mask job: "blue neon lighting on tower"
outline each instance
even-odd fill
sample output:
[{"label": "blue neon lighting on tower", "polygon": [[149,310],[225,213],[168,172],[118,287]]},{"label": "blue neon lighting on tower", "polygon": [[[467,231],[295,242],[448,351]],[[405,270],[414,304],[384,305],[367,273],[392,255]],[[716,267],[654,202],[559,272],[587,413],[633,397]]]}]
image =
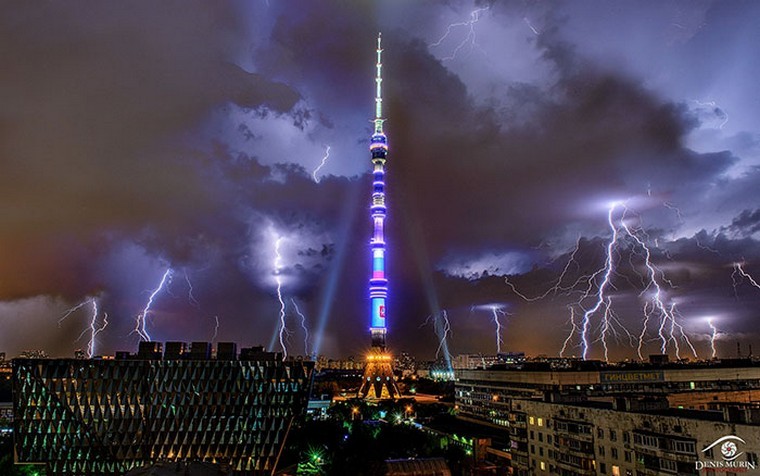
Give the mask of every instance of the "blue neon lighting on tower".
[{"label": "blue neon lighting on tower", "polygon": [[385,252],[384,223],[386,214],[385,195],[385,165],[388,148],[386,136],[383,131],[382,104],[381,85],[382,87],[381,35],[378,35],[377,41],[376,84],[374,131],[370,140],[371,161],[373,165],[373,190],[371,202],[371,216],[373,223],[373,235],[371,240],[372,256],[372,274],[370,280],[369,295],[371,303],[371,326],[372,346],[385,349],[386,321],[386,301],[388,290],[388,281],[385,274]]}]

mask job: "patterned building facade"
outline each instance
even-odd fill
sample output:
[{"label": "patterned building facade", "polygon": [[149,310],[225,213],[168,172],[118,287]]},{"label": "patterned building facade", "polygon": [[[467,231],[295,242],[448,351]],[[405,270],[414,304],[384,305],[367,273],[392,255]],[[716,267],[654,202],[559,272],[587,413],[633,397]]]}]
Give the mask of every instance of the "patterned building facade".
[{"label": "patterned building facade", "polygon": [[271,354],[263,353],[249,360],[136,360],[17,359],[13,361],[14,431],[17,462],[45,464],[49,474],[103,475],[122,474],[131,469],[156,462],[210,462],[224,465],[238,474],[269,474],[275,465],[289,427],[305,411],[313,368],[313,362],[282,361]]}]

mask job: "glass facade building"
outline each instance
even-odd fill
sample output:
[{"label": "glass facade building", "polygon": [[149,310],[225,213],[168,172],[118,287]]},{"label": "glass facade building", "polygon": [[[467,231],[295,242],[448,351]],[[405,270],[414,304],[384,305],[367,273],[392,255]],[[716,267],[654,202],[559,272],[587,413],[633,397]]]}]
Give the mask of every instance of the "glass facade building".
[{"label": "glass facade building", "polygon": [[275,465],[289,427],[305,411],[314,363],[292,360],[282,362],[275,353],[257,352],[240,359],[219,360],[144,359],[133,358],[110,360],[38,359],[17,359],[13,361],[14,421],[16,462],[45,464],[48,474],[104,475],[123,474],[133,468],[158,462],[210,462],[224,465],[239,474],[270,474]]}]

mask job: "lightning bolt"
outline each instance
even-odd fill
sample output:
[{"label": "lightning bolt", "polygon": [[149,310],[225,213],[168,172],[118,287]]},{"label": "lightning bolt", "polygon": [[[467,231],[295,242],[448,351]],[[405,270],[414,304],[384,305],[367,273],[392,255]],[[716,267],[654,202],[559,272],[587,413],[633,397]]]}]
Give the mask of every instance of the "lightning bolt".
[{"label": "lightning bolt", "polygon": [[425,327],[433,319],[433,328],[435,333],[439,340],[439,344],[436,350],[436,361],[443,351],[444,360],[445,359],[450,370],[451,355],[448,349],[448,344],[447,340],[451,333],[451,325],[446,310],[442,310],[440,314],[430,314],[419,328]]},{"label": "lightning bolt", "polygon": [[707,323],[711,330],[710,344],[711,350],[711,359],[715,359],[717,355],[717,351],[715,345],[715,343],[718,337],[718,332],[717,328],[713,324],[711,318],[707,318]]},{"label": "lightning bolt", "polygon": [[496,326],[495,332],[496,334],[496,343],[497,353],[501,353],[501,349],[503,344],[502,330],[503,326],[499,319],[500,316],[506,317],[508,314],[504,310],[499,308],[499,307],[495,305],[491,307],[493,321]]},{"label": "lightning bolt", "polygon": [[212,344],[216,339],[218,336],[219,327],[220,325],[218,315],[216,315],[212,318],[214,318],[215,324],[214,330],[211,339]]},{"label": "lightning bolt", "polygon": [[143,341],[150,341],[151,337],[146,328],[148,315],[155,299],[159,293],[163,290],[165,285],[171,281],[173,272],[171,268],[168,268],[162,276],[160,283],[151,293],[145,306],[141,313],[137,315],[135,328],[131,333],[137,333]]},{"label": "lightning bolt", "polygon": [[89,298],[85,300],[70,308],[64,312],[57,322],[60,329],[62,322],[68,318],[72,314],[83,307],[89,303],[91,299]]},{"label": "lightning bolt", "polygon": [[562,286],[562,283],[573,265],[578,269],[578,264],[575,258],[580,246],[580,237],[578,237],[574,248],[570,254],[568,260],[554,285],[550,287],[547,291],[540,295],[533,297],[529,297],[517,290],[514,284],[509,281],[509,277],[505,277],[505,283],[510,287],[513,292],[527,302],[537,301],[546,298],[549,294],[568,293],[575,289],[581,282],[590,278],[588,275],[580,277],[570,284]]},{"label": "lightning bolt", "polygon": [[535,35],[539,35],[540,34],[538,30],[533,26],[527,17],[523,17],[523,20],[530,29]]},{"label": "lightning bolt", "polygon": [[[684,318],[679,312],[675,303],[666,303],[664,286],[674,289],[674,285],[653,262],[650,248],[647,242],[649,238],[640,224],[633,226],[630,219],[634,216],[640,222],[641,218],[629,209],[624,202],[614,202],[608,209],[607,220],[611,236],[605,246],[605,259],[603,265],[591,274],[586,274],[574,280],[567,279],[571,271],[580,268],[576,261],[580,241],[577,242],[556,282],[544,293],[532,298],[520,292],[506,279],[506,283],[516,295],[527,301],[533,301],[545,298],[550,295],[580,293],[580,297],[568,307],[570,314],[569,322],[571,329],[561,347],[560,356],[564,356],[577,334],[584,359],[588,359],[592,344],[600,341],[605,360],[609,360],[609,340],[614,338],[617,342],[626,341],[636,348],[639,358],[644,359],[642,354],[647,335],[652,323],[655,321],[662,354],[672,347],[677,358],[681,357],[681,342],[685,343],[696,359],[697,353],[680,321]],[[625,279],[632,285],[644,287],[639,296],[644,298],[642,330],[637,337],[628,331],[614,311],[614,301],[609,292],[616,289],[613,279]],[[627,261],[631,271],[641,280],[639,285],[632,282],[629,277],[617,272],[622,250],[629,250]],[[643,269],[639,272],[635,261],[641,261]],[[672,205],[666,204],[667,208],[676,209]]]},{"label": "lightning bolt", "polygon": [[[589,347],[589,332],[591,318],[600,308],[605,307],[605,316],[609,315],[608,314],[610,301],[606,298],[605,291],[611,284],[611,278],[615,266],[614,259],[614,246],[618,239],[618,230],[613,221],[613,213],[618,204],[614,203],[610,208],[608,215],[608,222],[612,231],[612,235],[606,249],[606,258],[604,267],[595,273],[593,278],[589,280],[589,286],[599,274],[603,275],[602,280],[598,287],[595,304],[590,308],[584,312],[582,320],[581,329],[582,354],[585,361],[588,357]],[[606,333],[606,328],[603,326],[602,340],[605,351],[605,357],[607,352]],[[608,324],[608,320],[606,316],[604,321],[606,327]],[[584,297],[589,296],[588,290]]]},{"label": "lightning bolt", "polygon": [[88,358],[92,358],[95,354],[95,337],[108,326],[108,314],[104,313],[101,327],[97,327],[97,320],[99,313],[98,300],[93,298],[91,301],[92,307],[92,315],[90,323],[90,339],[88,343]]},{"label": "lightning bolt", "polygon": [[304,332],[304,355],[309,356],[308,348],[309,338],[309,331],[306,324],[306,318],[304,314],[300,310],[295,300],[292,298],[290,298],[296,312],[301,319],[301,326]]},{"label": "lightning bolt", "polygon": [[[616,244],[619,238],[618,229],[613,222],[613,213],[618,204],[614,203],[608,211],[608,223],[612,232],[611,237],[606,246],[605,260],[604,265],[593,273],[580,276],[572,282],[566,285],[562,284],[574,263],[577,269],[576,257],[580,246],[580,237],[578,238],[565,266],[554,285],[541,295],[531,298],[517,291],[512,283],[505,281],[515,293],[526,301],[533,301],[542,299],[551,294],[561,293],[568,296],[582,286],[581,296],[575,304],[569,306],[571,330],[564,341],[559,355],[563,357],[575,335],[580,334],[580,345],[583,358],[587,359],[591,343],[590,339],[592,317],[602,309],[602,321],[600,327],[600,337],[606,360],[608,356],[608,348],[607,337],[611,334],[617,336],[615,324],[622,328],[623,332],[630,334],[622,325],[614,314],[611,307],[612,300],[607,295],[607,289],[613,286],[611,279],[615,272]],[[593,298],[593,305],[587,308],[583,305],[589,298]],[[576,307],[583,312],[578,322],[575,311]]]},{"label": "lightning bolt", "polygon": [[[732,273],[732,278],[734,289],[735,294],[738,285],[746,278],[750,283],[754,287],[760,289],[760,284],[757,283],[753,277],[744,270],[743,265],[746,263],[742,262],[737,262],[733,264],[734,270]],[[737,280],[735,276],[738,273],[741,279]]]},{"label": "lightning bolt", "polygon": [[193,292],[194,288],[189,276],[189,275],[186,269],[184,273],[185,280],[188,286],[188,299],[191,304],[192,305],[200,310],[200,305],[194,296]]},{"label": "lightning bolt", "polygon": [[443,351],[445,360],[450,363],[451,355],[448,348],[448,337],[452,334],[451,327],[447,312],[445,309],[441,311],[440,318],[436,320],[435,329],[439,339],[439,345],[436,351],[436,359],[438,359],[440,353]]},{"label": "lightning bolt", "polygon": [[[663,299],[663,291],[658,279],[665,281],[672,286],[666,279],[664,273],[652,263],[650,250],[646,244],[630,227],[625,219],[626,208],[623,204],[624,211],[620,221],[621,226],[629,237],[644,251],[644,264],[648,273],[648,283],[641,296],[650,289],[654,290],[650,301],[652,305],[645,309],[645,324],[641,334],[637,351],[640,358],[644,359],[641,352],[643,344],[643,337],[646,330],[646,323],[656,310],[660,318],[658,333],[661,343],[661,351],[664,355],[667,351],[668,343],[672,341],[677,358],[680,358],[680,350],[676,333],[677,331],[690,348],[695,358],[697,358],[697,353],[684,331],[682,326],[677,320],[678,314],[675,303],[666,306]],[[669,337],[666,335],[664,329],[669,320],[670,327]]]},{"label": "lightning bolt", "polygon": [[89,324],[79,335],[74,341],[75,343],[81,340],[88,331],[90,332],[90,338],[88,342],[87,349],[88,358],[92,358],[95,352],[95,337],[108,326],[108,316],[105,312],[101,326],[98,326],[99,307],[97,298],[92,297],[86,299],[64,312],[62,316],[58,320],[58,326],[61,327],[62,322],[68,318],[72,314],[78,310],[89,304],[92,308],[92,312],[90,317]]},{"label": "lightning bolt", "polygon": [[720,255],[719,251],[701,243],[698,236],[695,235],[695,243],[697,247],[706,251],[716,254]]},{"label": "lightning bolt", "polygon": [[444,61],[449,60],[453,60],[462,48],[463,48],[469,43],[471,49],[477,47],[483,51],[477,43],[475,25],[480,19],[483,13],[489,10],[491,7],[481,7],[470,12],[469,17],[470,19],[466,21],[449,24],[443,36],[437,41],[431,44],[430,47],[438,47],[452,34],[453,30],[463,26],[466,30],[466,34],[462,40],[454,50],[451,55],[443,58]]},{"label": "lightning bolt", "polygon": [[673,211],[676,215],[678,219],[679,225],[683,225],[685,222],[683,218],[681,210],[676,206],[670,202],[664,201],[663,206]]},{"label": "lightning bolt", "polygon": [[320,164],[316,167],[312,173],[313,179],[316,183],[319,183],[319,178],[317,177],[317,173],[324,167],[330,155],[330,151],[331,147],[330,145],[326,146],[325,154],[321,160]]},{"label": "lightning bolt", "polygon": [[564,357],[564,353],[566,352],[567,348],[571,341],[573,336],[580,331],[580,329],[577,324],[575,318],[575,310],[573,306],[568,306],[570,313],[570,317],[569,321],[572,327],[570,333],[564,341],[561,349],[559,353],[559,357]]},{"label": "lightning bolt", "polygon": [[722,130],[725,125],[729,120],[728,114],[723,109],[719,107],[715,101],[705,101],[705,102],[697,100],[691,100],[696,104],[701,107],[706,107],[713,108],[713,113],[717,114],[719,110],[725,117],[724,121],[717,128]]},{"label": "lightning bolt", "polygon": [[283,237],[278,237],[275,243],[275,258],[273,266],[274,266],[275,279],[277,286],[276,291],[278,300],[280,304],[279,318],[280,322],[279,333],[279,340],[283,353],[283,359],[287,358],[287,350],[285,342],[288,331],[286,327],[286,305],[283,299],[281,290],[282,286],[282,280],[280,274],[282,257],[280,252],[280,248]]}]

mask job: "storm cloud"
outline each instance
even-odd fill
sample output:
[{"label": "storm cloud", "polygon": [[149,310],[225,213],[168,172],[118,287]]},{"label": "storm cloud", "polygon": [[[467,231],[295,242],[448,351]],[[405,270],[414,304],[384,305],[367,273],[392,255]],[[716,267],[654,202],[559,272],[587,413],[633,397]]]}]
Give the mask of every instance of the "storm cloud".
[{"label": "storm cloud", "polygon": [[[333,356],[359,353],[366,347],[369,216],[368,139],[371,132],[375,36],[383,30],[384,112],[390,144],[388,167],[389,340],[393,348],[430,356],[438,348],[434,331],[419,331],[427,317],[447,310],[453,325],[452,351],[495,350],[488,305],[510,312],[504,335],[508,349],[556,355],[570,329],[568,306],[578,301],[574,289],[540,298],[567,270],[565,285],[601,268],[611,231],[606,217],[612,203],[625,203],[669,283],[668,297],[678,304],[686,331],[703,352],[704,316],[714,316],[724,335],[756,343],[754,319],[760,291],[735,270],[739,262],[750,275],[758,272],[759,123],[748,57],[757,56],[756,4],[675,2],[613,6],[600,2],[294,2],[213,4],[198,2],[117,4],[110,2],[39,5],[9,2],[0,21],[0,153],[3,202],[0,211],[0,315],[4,329],[25,329],[14,336],[4,331],[1,352],[43,347],[53,354],[70,355],[89,316],[83,310],[56,324],[66,308],[97,296],[111,324],[99,337],[99,351],[135,348],[134,319],[167,268],[173,271],[167,292],[159,297],[148,324],[159,340],[219,339],[269,345],[278,326],[277,275],[286,298],[295,300],[313,328],[324,326],[321,351]],[[641,327],[642,253],[631,240],[617,257],[622,264],[614,295],[620,322],[635,331]],[[614,357],[631,357],[635,351],[625,341],[615,345]],[[297,331],[289,339],[291,353],[304,351]],[[330,154],[318,176],[315,171],[329,146]],[[279,238],[281,258],[275,265],[275,243]],[[46,328],[37,340],[28,329]],[[286,317],[298,329],[293,308]]]}]

